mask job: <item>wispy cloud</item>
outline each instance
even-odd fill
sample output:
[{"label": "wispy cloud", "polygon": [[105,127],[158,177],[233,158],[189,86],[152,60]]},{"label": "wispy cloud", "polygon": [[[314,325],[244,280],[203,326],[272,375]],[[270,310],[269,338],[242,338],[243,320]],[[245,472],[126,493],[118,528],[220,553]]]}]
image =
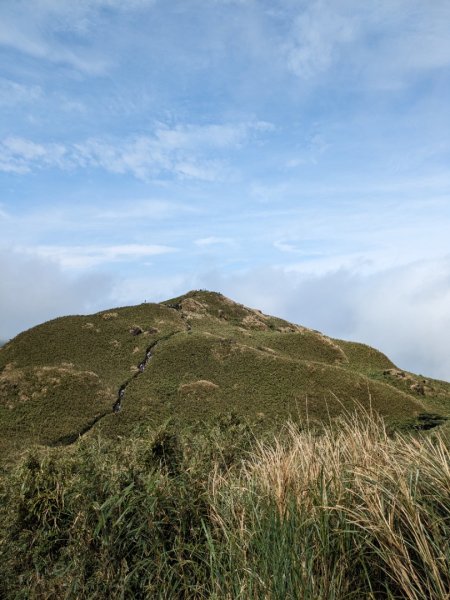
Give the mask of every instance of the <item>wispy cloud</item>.
[{"label": "wispy cloud", "polygon": [[[153,199],[131,198],[125,198],[117,202],[111,203],[107,206],[90,208],[89,206],[86,210],[86,217],[91,221],[103,222],[108,221],[112,222],[117,221],[123,223],[131,220],[136,222],[136,219],[165,219],[185,214],[194,214],[200,212],[195,207],[171,201]],[[78,209],[77,213],[81,212]]]},{"label": "wispy cloud", "polygon": [[[13,3],[1,3],[0,8],[0,44],[29,55],[53,63],[66,64],[86,74],[95,75],[103,73],[111,64],[107,54],[92,50],[93,32],[99,29],[99,24],[106,19],[108,11],[130,12],[151,6],[155,0],[128,0],[124,2],[117,0],[79,0],[75,2],[68,0],[35,0],[31,6],[26,0],[19,0]],[[61,39],[68,34],[72,34],[72,47],[65,44]]]},{"label": "wispy cloud", "polygon": [[13,80],[1,77],[0,80],[0,106],[15,106],[22,103],[32,103],[40,100],[43,96],[43,92],[41,87],[37,85],[26,85]]},{"label": "wispy cloud", "polygon": [[339,14],[335,3],[318,0],[309,4],[294,21],[290,38],[284,46],[288,68],[301,78],[308,79],[327,69],[338,59],[343,46],[347,45],[357,37],[358,29],[355,19]]},{"label": "wispy cloud", "polygon": [[55,262],[64,268],[73,269],[88,269],[110,263],[132,261],[178,251],[176,248],[164,245],[123,244],[117,245],[98,246],[94,245],[76,246],[36,246],[32,248],[20,248],[21,254],[27,254]]},{"label": "wispy cloud", "polygon": [[[130,173],[137,178],[144,180],[162,175],[169,174],[182,179],[197,179],[207,181],[221,180],[228,177],[230,170],[223,157],[223,153],[237,150],[255,137],[273,130],[268,122],[256,121],[234,124],[186,125],[170,128],[159,124],[151,135],[139,135],[120,140],[97,138],[91,138],[81,142],[68,145],[49,143],[39,143],[19,137],[7,137],[0,145],[0,169],[6,172],[25,173],[37,168],[54,168],[65,169],[88,168],[99,168],[112,173],[123,174]],[[215,158],[209,156],[214,152]]]},{"label": "wispy cloud", "polygon": [[226,237],[208,236],[210,237],[200,238],[195,240],[194,242],[196,246],[202,247],[206,247],[218,245],[235,246],[237,241],[232,238]]},{"label": "wispy cloud", "polygon": [[278,250],[282,252],[292,253],[296,253],[300,251],[296,243],[286,240],[276,240],[273,244],[274,247]]},{"label": "wispy cloud", "polygon": [[10,214],[5,210],[2,204],[0,204],[0,219],[5,220],[10,220],[11,218]]},{"label": "wispy cloud", "polygon": [[0,171],[22,174],[28,173],[35,167],[48,167],[67,168],[71,163],[66,147],[61,144],[39,144],[27,139],[19,137],[11,136],[4,139],[0,145]]},{"label": "wispy cloud", "polygon": [[373,5],[357,1],[314,0],[300,8],[285,42],[281,47],[288,69],[303,80],[309,80],[322,75],[335,66],[345,66],[347,75],[356,69],[363,84],[382,88],[397,87],[404,83],[404,79],[420,71],[447,67],[450,63],[450,42],[447,25],[450,18],[450,5],[445,2],[424,3],[420,0],[384,0]]}]

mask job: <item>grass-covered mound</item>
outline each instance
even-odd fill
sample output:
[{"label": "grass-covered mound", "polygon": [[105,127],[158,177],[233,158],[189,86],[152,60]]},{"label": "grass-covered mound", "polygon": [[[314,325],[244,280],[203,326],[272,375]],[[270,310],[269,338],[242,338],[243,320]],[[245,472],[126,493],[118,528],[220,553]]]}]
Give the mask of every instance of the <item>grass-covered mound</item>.
[{"label": "grass-covered mound", "polygon": [[334,426],[303,430],[293,423],[264,442],[255,440],[250,429],[235,418],[222,419],[213,426],[181,435],[169,427],[143,431],[125,440],[83,439],[79,444],[63,449],[42,449],[31,452],[7,475],[0,478],[0,596],[6,598],[81,598],[216,599],[269,600],[382,599],[447,600],[450,596],[450,451],[438,434],[428,437],[388,436],[383,421],[370,415],[341,418]]},{"label": "grass-covered mound", "polygon": [[[450,413],[450,385],[402,372],[383,354],[362,344],[334,340],[322,334],[243,306],[217,293],[196,291],[163,303],[113,309],[88,316],[74,316],[56,319],[24,332],[0,349],[0,424],[3,433],[0,443],[0,454],[4,462],[31,444],[59,445],[70,444],[81,435],[91,435],[98,431],[107,436],[129,435],[139,423],[156,428],[168,418],[175,418],[181,427],[199,420],[213,422],[222,415],[233,411],[246,419],[260,432],[271,430],[287,418],[299,421],[328,419],[358,403],[372,408],[400,426],[431,427]],[[113,408],[118,399],[120,389],[123,394],[114,413]]]}]

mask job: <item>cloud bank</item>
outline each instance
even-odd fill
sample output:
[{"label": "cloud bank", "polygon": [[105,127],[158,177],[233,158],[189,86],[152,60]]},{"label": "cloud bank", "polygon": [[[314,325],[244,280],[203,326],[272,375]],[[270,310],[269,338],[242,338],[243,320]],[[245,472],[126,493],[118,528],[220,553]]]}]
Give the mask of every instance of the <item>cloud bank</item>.
[{"label": "cloud bank", "polygon": [[51,261],[2,248],[0,252],[0,276],[1,284],[0,305],[0,340],[6,340],[14,336],[19,332],[46,320],[69,314],[87,313],[107,306],[112,301],[111,292],[113,283],[110,277],[98,272],[76,276],[68,276],[58,265]]},{"label": "cloud bank", "polygon": [[339,269],[318,275],[293,273],[282,268],[267,268],[224,277],[216,273],[204,274],[197,282],[197,286],[221,290],[229,296],[246,304],[311,328],[318,329],[331,336],[366,343],[380,349],[402,368],[437,378],[450,380],[450,355],[448,351],[448,341],[450,337],[450,256],[439,260],[421,261],[395,268],[382,270],[368,275],[349,269]]},{"label": "cloud bank", "polygon": [[[26,328],[48,319],[67,314],[91,312],[105,308],[148,301],[160,301],[193,289],[203,288],[220,291],[236,300],[269,313],[323,332],[334,337],[367,343],[385,352],[399,367],[433,377],[450,380],[450,355],[447,348],[450,335],[450,256],[442,259],[419,261],[394,268],[364,274],[355,269],[342,268],[318,274],[296,272],[282,267],[270,267],[230,272],[226,275],[215,270],[203,270],[162,274],[156,272],[122,275],[119,280],[98,270],[101,260],[95,261],[89,274],[67,274],[51,255],[38,257],[3,249],[0,253],[0,276],[2,283],[0,306],[1,322],[0,339],[6,339]],[[153,248],[118,248],[116,257],[132,259],[130,252],[155,253]],[[214,244],[219,241],[206,240]]]}]

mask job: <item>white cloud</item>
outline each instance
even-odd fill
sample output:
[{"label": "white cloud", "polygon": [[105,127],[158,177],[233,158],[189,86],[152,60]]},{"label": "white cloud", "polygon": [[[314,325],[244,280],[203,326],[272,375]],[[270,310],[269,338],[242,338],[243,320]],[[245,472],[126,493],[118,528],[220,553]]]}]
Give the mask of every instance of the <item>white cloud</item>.
[{"label": "white cloud", "polygon": [[[38,248],[38,253],[0,250],[0,274],[3,292],[0,298],[0,338],[8,337],[37,322],[63,314],[84,312],[125,304],[166,299],[195,288],[205,288],[220,291],[239,302],[321,331],[335,337],[367,343],[386,353],[400,367],[429,376],[450,380],[450,357],[448,351],[450,332],[450,256],[431,260],[413,262],[389,269],[379,269],[368,273],[356,267],[329,269],[319,273],[294,271],[288,268],[268,266],[237,272],[170,272],[166,275],[141,269],[141,275],[120,273],[120,284],[97,273],[93,268],[109,261],[134,260],[156,255],[165,248],[131,244],[122,246],[73,248],[65,247]],[[70,271],[90,266],[90,274],[75,278],[67,276]],[[204,248],[221,240],[212,236],[198,240]]]},{"label": "white cloud", "polygon": [[4,221],[12,219],[9,213],[4,209],[4,205],[0,203],[0,219],[4,220]]},{"label": "white cloud", "polygon": [[393,269],[375,276],[362,286],[359,294],[361,302],[354,306],[356,321],[353,334],[357,339],[363,336],[374,345],[385,349],[402,365],[413,370],[450,380],[450,357],[448,351],[448,342],[450,331],[450,258],[439,261],[421,262],[409,265],[402,269]]},{"label": "white cloud", "polygon": [[177,251],[177,249],[169,246],[162,245],[126,244],[120,245],[98,246],[93,245],[79,246],[37,246],[29,249],[21,248],[22,252],[55,262],[63,268],[72,269],[88,269],[109,263],[135,260],[169,253]]},{"label": "white cloud", "polygon": [[97,167],[113,173],[130,173],[139,179],[148,179],[166,173],[170,173],[180,178],[188,178],[199,179],[208,181],[220,177],[218,164],[208,159],[192,156],[193,151],[199,152],[200,148],[193,143],[189,145],[185,139],[189,135],[179,136],[178,131],[174,130],[174,137],[160,136],[158,130],[155,136],[140,136],[117,142],[92,139],[74,146],[74,151],[72,162],[79,167]]},{"label": "white cloud", "polygon": [[314,0],[302,6],[293,22],[288,40],[282,47],[288,69],[304,80],[319,76],[340,63],[344,64],[348,73],[355,69],[359,79],[373,87],[395,89],[404,84],[403,79],[421,71],[446,67],[450,65],[450,38],[448,34],[448,23],[450,19],[450,4],[446,2],[424,2],[420,0],[384,0],[375,4],[361,2],[357,0]]},{"label": "white cloud", "polygon": [[378,58],[383,61],[388,55],[390,60],[386,62],[386,69],[434,69],[450,65],[450,42],[448,34],[448,23],[450,19],[450,4],[445,1],[425,3],[420,0],[399,0],[392,2],[385,0],[380,10],[373,9],[367,21],[381,33],[386,32],[385,36],[381,35]]},{"label": "white cloud", "polygon": [[187,125],[170,128],[159,125],[151,135],[130,136],[124,139],[113,139],[91,138],[81,142],[72,144],[39,144],[33,141],[14,136],[4,139],[0,145],[0,170],[7,172],[26,173],[36,168],[57,168],[64,169],[87,168],[100,168],[113,173],[122,174],[130,173],[139,179],[144,180],[166,174],[170,174],[182,179],[197,179],[207,181],[229,179],[231,171],[224,161],[219,158],[211,158],[211,153],[236,150],[260,134],[271,130],[271,124],[257,121],[233,124]]},{"label": "white cloud", "polygon": [[68,165],[67,152],[65,147],[61,144],[38,144],[30,140],[13,136],[4,139],[0,145],[0,171],[20,173],[26,173],[31,171],[32,167],[37,165],[43,167],[56,167],[63,168]]},{"label": "white cloud", "polygon": [[198,286],[217,290],[245,304],[261,309],[266,312],[321,331],[334,337],[367,343],[387,354],[399,367],[436,378],[450,380],[450,355],[447,348],[450,334],[450,256],[439,259],[414,262],[395,268],[382,270],[366,275],[355,269],[336,269],[317,275],[310,273],[294,273],[281,267],[247,271],[226,276],[215,273],[207,273],[198,278]]},{"label": "white cloud", "polygon": [[284,48],[289,69],[301,78],[308,79],[323,71],[327,70],[338,57],[342,46],[348,44],[354,40],[357,34],[357,28],[353,18],[339,14],[339,10],[335,10],[337,4],[328,1],[319,0],[309,3],[293,23],[291,38]]},{"label": "white cloud", "polygon": [[49,319],[68,314],[90,312],[108,307],[113,283],[110,278],[100,273],[93,273],[73,278],[64,273],[54,262],[8,249],[0,249],[0,275],[2,291],[0,295],[0,339],[7,339],[27,328]]},{"label": "white cloud", "polygon": [[26,54],[29,54],[38,59],[44,59],[51,62],[58,63],[67,64],[76,69],[87,74],[94,75],[98,75],[106,71],[109,64],[108,60],[94,55],[85,50],[81,50],[77,52],[71,50],[58,43],[52,43],[44,38],[36,29],[32,28],[31,32],[24,31],[19,27],[18,19],[12,22],[3,22],[0,26],[0,45],[9,46]]},{"label": "white cloud", "polygon": [[249,121],[249,122],[230,124],[211,124],[199,126],[195,125],[187,125],[177,126],[172,129],[162,125],[156,129],[155,136],[165,148],[179,149],[220,148],[238,147],[247,141],[252,132],[263,132],[272,131],[274,128],[272,124],[264,121]]},{"label": "white cloud", "polygon": [[210,237],[195,239],[194,244],[201,247],[206,247],[214,245],[218,245],[235,246],[237,242],[232,238],[227,237],[223,237],[209,236]]},{"label": "white cloud", "polygon": [[19,156],[25,161],[38,160],[48,156],[48,150],[43,146],[22,138],[10,137],[3,141],[3,147],[13,155]]},{"label": "white cloud", "polygon": [[17,106],[17,104],[34,103],[42,98],[43,94],[41,87],[36,85],[25,85],[9,79],[4,78],[0,78],[0,106]]},{"label": "white cloud", "polygon": [[216,161],[203,159],[196,162],[187,160],[182,160],[173,165],[172,172],[182,179],[195,179],[212,182],[215,181],[222,181],[233,177],[233,173],[231,169],[227,167],[225,163],[217,160]]},{"label": "white cloud", "polygon": [[284,240],[278,240],[273,243],[274,247],[282,252],[293,253],[299,252],[299,248],[295,245],[297,244]]},{"label": "white cloud", "polygon": [[[118,0],[78,0],[74,2],[70,0],[34,0],[32,5],[25,0],[18,0],[13,3],[4,2],[0,6],[0,44],[4,45],[39,59],[43,59],[53,63],[66,64],[86,74],[95,75],[103,73],[110,65],[110,60],[105,52],[103,56],[95,53],[92,48],[96,33],[100,31],[105,9],[121,12],[132,12],[152,5],[155,0],[129,0],[125,2]],[[69,33],[72,37],[72,47],[60,39]]]},{"label": "white cloud", "polygon": [[113,289],[113,306],[132,305],[145,301],[152,302],[160,302],[175,297],[195,288],[195,278],[185,273],[175,273],[164,275],[160,275],[153,273],[151,275],[125,278],[121,279],[120,284],[116,284]]},{"label": "white cloud", "polygon": [[[157,199],[125,198],[117,202],[112,203],[107,207],[98,207],[86,210],[86,218],[100,222],[107,221],[119,221],[123,223],[125,221],[141,219],[164,219],[187,213],[197,213],[198,209],[180,203]],[[79,215],[79,208],[77,212]]]}]

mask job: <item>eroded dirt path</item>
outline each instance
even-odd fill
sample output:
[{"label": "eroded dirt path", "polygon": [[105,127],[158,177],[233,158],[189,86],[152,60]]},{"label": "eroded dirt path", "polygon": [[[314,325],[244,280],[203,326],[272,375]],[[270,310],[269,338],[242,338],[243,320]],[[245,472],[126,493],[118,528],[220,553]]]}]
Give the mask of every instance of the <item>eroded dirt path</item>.
[{"label": "eroded dirt path", "polygon": [[119,413],[122,409],[122,405],[128,385],[135,379],[141,375],[145,370],[149,362],[152,358],[154,349],[161,343],[180,333],[185,333],[182,331],[175,331],[157,340],[147,347],[144,358],[142,360],[137,366],[137,371],[128,379],[120,385],[117,398],[112,407],[112,413]]},{"label": "eroded dirt path", "polygon": [[122,384],[119,388],[117,398],[112,408],[113,413],[118,414],[122,409],[122,405],[125,395],[126,389],[131,382],[142,374],[145,370],[149,361],[153,358],[153,352],[157,345],[168,340],[179,333],[191,332],[191,326],[182,310],[181,304],[167,305],[168,308],[175,310],[180,313],[180,316],[184,323],[185,327],[185,331],[175,331],[160,338],[147,347],[143,360],[138,364],[136,373]]},{"label": "eroded dirt path", "polygon": [[167,307],[178,311],[185,326],[185,330],[176,330],[156,340],[146,348],[145,355],[137,366],[137,371],[129,378],[120,385],[118,391],[116,400],[112,406],[111,411],[106,411],[96,416],[90,421],[80,430],[60,437],[50,445],[54,446],[71,445],[87,433],[101,420],[112,413],[117,414],[123,410],[123,404],[127,388],[132,381],[143,374],[149,362],[153,357],[154,350],[160,344],[181,333],[191,333],[191,326],[187,319],[185,314],[181,310],[181,305],[170,305]]}]

